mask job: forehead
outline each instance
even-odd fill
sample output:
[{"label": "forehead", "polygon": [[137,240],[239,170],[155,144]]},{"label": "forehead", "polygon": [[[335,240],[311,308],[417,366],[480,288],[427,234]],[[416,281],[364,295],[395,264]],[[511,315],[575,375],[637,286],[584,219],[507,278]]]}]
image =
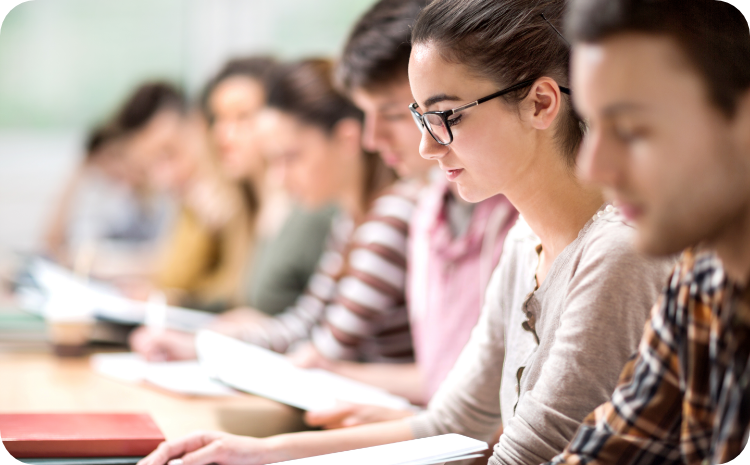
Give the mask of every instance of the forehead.
[{"label": "forehead", "polygon": [[572,76],[576,106],[589,117],[601,109],[621,105],[634,105],[644,107],[651,107],[668,102],[679,103],[688,99],[705,99],[705,87],[700,77],[692,67],[676,42],[668,37],[643,34],[620,34],[596,44],[575,44],[572,61]]},{"label": "forehead", "polygon": [[414,98],[420,106],[429,98],[442,94],[454,97],[451,101],[464,101],[480,97],[486,93],[497,90],[496,84],[490,80],[479,76],[465,65],[447,60],[442,56],[438,47],[430,43],[413,45],[409,63],[409,80]]},{"label": "forehead", "polygon": [[357,106],[366,111],[373,107],[372,109],[376,110],[380,107],[403,103],[405,100],[407,104],[413,100],[408,79],[405,76],[404,79],[399,79],[380,86],[369,88],[354,88],[351,92],[351,97]]}]

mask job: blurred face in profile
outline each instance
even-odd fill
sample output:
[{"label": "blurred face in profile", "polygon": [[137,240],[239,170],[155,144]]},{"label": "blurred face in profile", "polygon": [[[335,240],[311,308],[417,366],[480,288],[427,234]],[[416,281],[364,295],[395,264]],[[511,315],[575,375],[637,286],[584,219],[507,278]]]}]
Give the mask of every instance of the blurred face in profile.
[{"label": "blurred face in profile", "polygon": [[622,212],[638,226],[637,245],[640,250],[654,254],[674,253],[699,242],[715,240],[743,212],[750,197],[747,148],[749,129],[747,111],[740,111],[735,118],[729,119],[710,101],[707,86],[677,44],[668,37],[638,34],[620,34],[597,44],[580,44],[575,47],[572,68],[574,98],[578,110],[591,126],[579,155],[578,164],[581,176],[603,186],[607,194],[617,202]]},{"label": "blurred face in profile", "polygon": [[424,177],[432,166],[436,166],[435,161],[423,159],[419,153],[421,134],[415,124],[408,108],[413,99],[408,79],[405,74],[403,79],[372,89],[357,88],[352,91],[351,98],[365,115],[362,143],[366,150],[378,153],[387,165],[394,169],[400,177]]},{"label": "blurred face in profile", "polygon": [[[259,123],[266,142],[264,148],[268,158],[271,170],[279,174],[286,189],[298,202],[309,208],[316,208],[337,200],[348,180],[357,175],[349,171],[352,156],[360,156],[357,152],[361,135],[359,131],[354,135],[341,134],[348,128],[341,127],[342,121],[330,135],[321,128],[301,122],[298,118],[275,109],[266,109],[261,113]],[[351,124],[359,126],[358,122],[348,121],[343,124]]]},{"label": "blurred face in profile", "polygon": [[178,195],[184,195],[188,190],[198,171],[200,152],[205,149],[205,126],[196,115],[186,116],[172,110],[164,110],[154,116],[144,127],[131,136],[128,146],[129,154],[144,170],[155,187],[172,192]]},{"label": "blurred face in profile", "polygon": [[136,186],[142,183],[144,180],[143,172],[138,167],[134,160],[132,160],[127,149],[127,142],[125,137],[118,137],[107,142],[94,153],[91,156],[89,163],[101,171],[109,178],[115,181],[132,186]]},{"label": "blurred face in profile", "polygon": [[256,116],[265,103],[265,94],[262,84],[251,78],[243,76],[234,76],[221,81],[211,93],[208,103],[209,109],[212,116],[211,135],[217,148],[221,164],[226,174],[231,178],[253,177],[263,174],[264,160],[260,145],[259,133],[256,126]]}]

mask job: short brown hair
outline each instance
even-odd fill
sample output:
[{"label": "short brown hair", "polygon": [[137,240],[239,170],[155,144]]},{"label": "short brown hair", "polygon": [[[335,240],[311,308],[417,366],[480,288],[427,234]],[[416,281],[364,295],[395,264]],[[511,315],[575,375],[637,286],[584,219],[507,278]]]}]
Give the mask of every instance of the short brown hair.
[{"label": "short brown hair", "polygon": [[[532,79],[537,79],[545,76],[553,78],[560,86],[567,86],[570,55],[569,45],[558,35],[555,29],[559,29],[565,7],[565,0],[552,0],[541,2],[531,2],[527,0],[435,0],[423,10],[414,26],[412,44],[434,44],[444,59],[451,62],[463,64],[478,75],[492,80],[501,88]],[[574,166],[576,153],[585,132],[585,126],[575,112],[569,97],[565,96],[560,118],[555,129],[555,136],[570,166]],[[528,95],[529,89],[525,88],[502,97],[509,103],[518,103]]]},{"label": "short brown hair", "polygon": [[750,32],[746,19],[735,7],[723,1],[706,0],[578,0],[572,3],[567,20],[566,31],[573,41],[595,43],[617,34],[632,32],[663,35],[675,39],[691,63],[706,83],[713,103],[730,118],[734,114],[738,97],[750,88]]},{"label": "short brown hair", "polygon": [[347,93],[356,88],[372,89],[407,77],[408,63],[411,51],[411,28],[420,12],[430,0],[380,0],[367,11],[355,25],[346,42],[336,73],[336,83]]},{"label": "short brown hair", "polygon": [[317,126],[330,132],[341,119],[352,118],[363,121],[363,113],[343,95],[337,91],[333,84],[333,63],[326,59],[306,59],[299,61],[284,64],[277,67],[272,75],[267,105],[293,115],[305,123]]}]

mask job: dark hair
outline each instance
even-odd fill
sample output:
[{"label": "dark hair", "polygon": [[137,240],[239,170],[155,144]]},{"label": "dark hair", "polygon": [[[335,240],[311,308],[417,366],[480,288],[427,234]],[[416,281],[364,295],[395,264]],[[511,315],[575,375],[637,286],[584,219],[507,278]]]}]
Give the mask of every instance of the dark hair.
[{"label": "dark hair", "polygon": [[363,121],[363,113],[345,97],[334,88],[332,77],[333,66],[331,61],[323,59],[307,59],[299,61],[280,65],[273,74],[268,96],[268,106],[293,115],[305,123],[317,126],[330,132],[341,119],[352,118]]},{"label": "dark hair", "polygon": [[411,27],[422,9],[428,4],[430,0],[380,0],[365,13],[355,25],[348,38],[336,72],[336,84],[347,92],[357,88],[369,89],[406,78],[411,47]]},{"label": "dark hair", "polygon": [[165,82],[149,82],[141,85],[130,95],[114,118],[113,124],[124,132],[131,132],[141,129],[148,124],[155,115],[164,110],[170,110],[184,112],[186,108],[186,101],[184,95],[174,86]]},{"label": "dark hair", "polygon": [[[363,113],[335,88],[332,77],[333,66],[331,61],[323,59],[307,59],[279,66],[273,74],[268,96],[267,106],[281,111],[297,118],[302,122],[320,128],[329,134],[338,122],[350,118],[363,122]],[[393,172],[385,166],[378,154],[363,151],[365,175],[363,197],[362,201],[365,206],[369,205],[378,193],[395,179]]]},{"label": "dark hair", "polygon": [[232,59],[209,81],[202,92],[201,103],[202,110],[210,121],[212,117],[208,102],[211,94],[217,86],[227,79],[234,77],[245,77],[256,81],[261,84],[265,91],[267,90],[269,77],[272,73],[273,68],[277,65],[275,59],[269,56],[256,56],[250,57]]},{"label": "dark hair", "polygon": [[117,128],[109,123],[105,125],[101,125],[93,128],[88,135],[85,142],[86,160],[93,160],[101,154],[101,150],[108,144],[113,141],[122,136],[122,132]]},{"label": "dark hair", "polygon": [[[476,74],[490,79],[502,88],[531,79],[536,79],[546,76],[552,78],[561,86],[568,86],[568,77],[570,53],[569,46],[557,33],[565,6],[565,0],[555,0],[531,2],[527,0],[435,0],[423,10],[414,26],[412,37],[412,44],[432,44],[437,47],[442,58],[450,62],[463,64]],[[585,126],[575,112],[569,97],[564,96],[560,118],[555,129],[555,136],[570,165],[574,166],[576,153],[585,132]],[[502,97],[509,103],[517,104],[527,96],[530,91],[528,87]]]},{"label": "dark hair", "polygon": [[565,30],[573,40],[580,42],[598,42],[618,33],[634,32],[663,35],[675,39],[691,64],[706,82],[710,96],[715,105],[728,116],[733,116],[738,97],[750,87],[750,32],[746,19],[735,7],[723,1],[711,0],[585,0],[572,3]]}]

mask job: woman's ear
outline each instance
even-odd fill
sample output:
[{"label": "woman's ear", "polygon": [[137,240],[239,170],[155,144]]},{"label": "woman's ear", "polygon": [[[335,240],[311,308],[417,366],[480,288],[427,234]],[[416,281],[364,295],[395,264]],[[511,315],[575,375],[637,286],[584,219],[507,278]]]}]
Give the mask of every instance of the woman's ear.
[{"label": "woman's ear", "polygon": [[562,102],[562,95],[559,87],[553,79],[547,77],[543,77],[535,82],[528,96],[533,106],[533,113],[531,116],[531,122],[533,127],[541,130],[548,129],[552,124],[560,111]]},{"label": "woman's ear", "polygon": [[363,127],[361,122],[353,118],[345,118],[336,123],[332,130],[331,135],[337,145],[341,147],[345,152],[359,155],[362,149],[361,144]]}]

